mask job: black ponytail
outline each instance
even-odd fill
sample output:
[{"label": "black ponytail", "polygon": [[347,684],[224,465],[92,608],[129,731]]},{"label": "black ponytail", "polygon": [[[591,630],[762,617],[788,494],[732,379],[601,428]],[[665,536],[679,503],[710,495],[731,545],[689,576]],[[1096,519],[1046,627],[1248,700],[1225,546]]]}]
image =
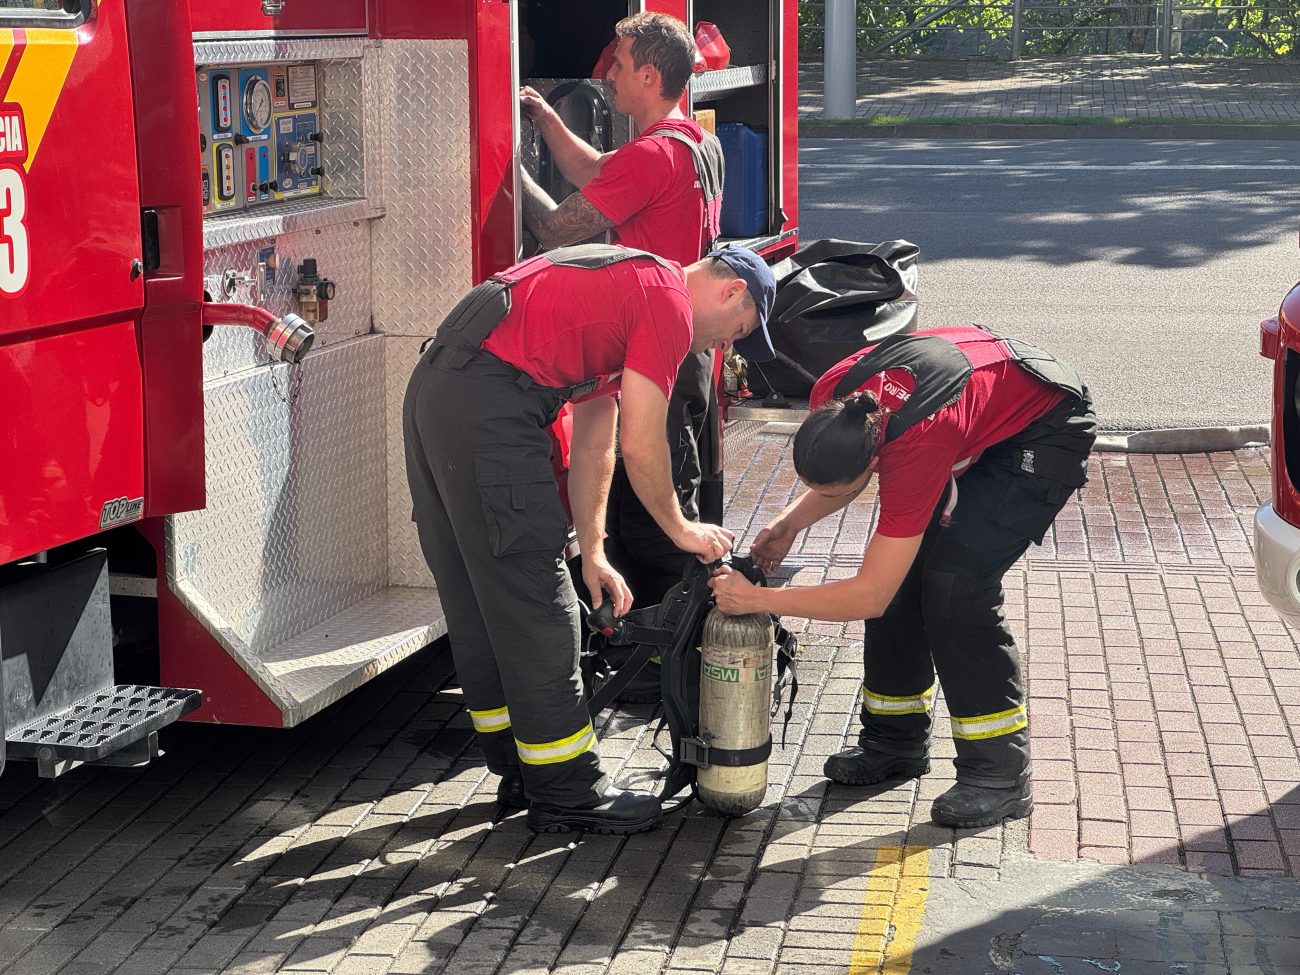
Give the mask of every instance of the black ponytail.
[{"label": "black ponytail", "polygon": [[878,445],[881,414],[878,399],[870,392],[858,392],[844,400],[827,403],[812,413],[801,425],[794,438],[793,459],[796,472],[803,481],[812,485],[834,485],[852,482],[863,474],[872,460]]}]

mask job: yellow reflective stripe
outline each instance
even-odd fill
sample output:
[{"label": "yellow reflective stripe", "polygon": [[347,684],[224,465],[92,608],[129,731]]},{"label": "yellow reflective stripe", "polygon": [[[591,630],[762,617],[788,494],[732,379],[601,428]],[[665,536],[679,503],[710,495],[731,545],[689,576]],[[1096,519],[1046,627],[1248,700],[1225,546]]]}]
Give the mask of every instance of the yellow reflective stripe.
[{"label": "yellow reflective stripe", "polygon": [[919,695],[893,696],[878,694],[863,686],[863,708],[872,714],[887,715],[926,713],[931,709],[935,686],[933,685]]},{"label": "yellow reflective stripe", "polygon": [[511,725],[508,708],[504,706],[496,709],[479,711],[469,710],[474,729],[478,732],[483,733],[499,732],[508,729]]},{"label": "yellow reflective stripe", "polygon": [[593,748],[596,739],[592,727],[589,722],[583,729],[563,739],[546,743],[532,744],[515,739],[517,748],[521,761],[535,765],[553,764],[575,759]]},{"label": "yellow reflective stripe", "polygon": [[1008,734],[1027,727],[1027,718],[1024,704],[1017,707],[993,714],[961,718],[952,716],[953,737],[968,740],[976,740]]}]

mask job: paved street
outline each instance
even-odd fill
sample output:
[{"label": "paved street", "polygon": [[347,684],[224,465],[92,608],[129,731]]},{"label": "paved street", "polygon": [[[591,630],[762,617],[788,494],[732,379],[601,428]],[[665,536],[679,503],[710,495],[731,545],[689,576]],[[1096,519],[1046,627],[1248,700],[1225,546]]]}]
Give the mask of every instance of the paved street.
[{"label": "paved street", "polygon": [[1267,423],[1270,368],[1258,355],[1258,322],[1270,315],[1299,275],[1297,178],[1300,171],[1292,143],[1110,140],[964,141],[960,140],[806,139],[801,145],[801,221],[804,238],[831,237],[873,241],[904,238],[919,244],[920,319],[923,326],[977,322],[1002,328],[1049,348],[1075,365],[1093,389],[1102,425],[1110,430]]},{"label": "paved street", "polygon": [[[289,732],[186,726],[165,733],[168,755],[146,770],[81,770],[51,785],[12,765],[0,787],[0,970],[6,975],[142,975],[159,972],[506,973],[892,973],[1286,973],[1300,970],[1300,660],[1295,643],[1254,589],[1248,515],[1269,488],[1265,452],[1249,450],[1190,456],[1096,455],[1090,485],[1061,518],[1051,538],[1009,574],[1010,612],[1029,676],[1038,806],[1029,822],[959,834],[928,823],[928,804],[953,778],[945,717],[940,724],[934,771],[922,781],[891,789],[828,787],[820,765],[851,736],[860,672],[860,624],[803,624],[800,701],[785,744],[774,751],[766,805],[745,818],[726,822],[698,809],[671,817],[660,832],[628,839],[534,836],[493,803],[495,779],[482,771],[444,654],[419,657],[303,727]],[[730,467],[747,475],[733,485],[727,519],[744,540],[792,495],[788,426],[749,420],[731,430]],[[864,502],[811,533],[790,558],[789,576],[808,582],[852,573],[874,510]],[[603,728],[601,752],[623,778],[648,782],[664,764],[652,745],[648,708],[616,713]]]}]

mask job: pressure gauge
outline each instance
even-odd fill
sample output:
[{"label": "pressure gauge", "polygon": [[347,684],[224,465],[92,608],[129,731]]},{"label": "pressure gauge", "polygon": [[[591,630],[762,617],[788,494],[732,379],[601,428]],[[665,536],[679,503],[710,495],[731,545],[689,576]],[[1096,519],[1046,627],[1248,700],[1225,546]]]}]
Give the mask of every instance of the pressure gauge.
[{"label": "pressure gauge", "polygon": [[270,123],[272,112],[272,100],[270,88],[266,80],[259,76],[254,76],[246,83],[243,95],[243,111],[246,124],[250,132],[261,132],[266,130]]}]

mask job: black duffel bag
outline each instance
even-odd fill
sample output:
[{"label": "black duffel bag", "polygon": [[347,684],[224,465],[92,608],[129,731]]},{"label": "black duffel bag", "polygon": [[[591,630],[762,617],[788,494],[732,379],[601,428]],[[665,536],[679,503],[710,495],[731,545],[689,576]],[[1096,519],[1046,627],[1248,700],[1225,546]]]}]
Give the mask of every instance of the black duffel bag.
[{"label": "black duffel bag", "polygon": [[917,327],[917,246],[902,239],[876,244],[825,238],[804,245],[789,258],[773,266],[778,288],[768,326],[778,358],[770,362],[749,364],[747,382],[754,396],[764,396],[774,391],[788,396],[807,397],[816,379],[837,362],[860,349],[894,334],[913,332]]}]

